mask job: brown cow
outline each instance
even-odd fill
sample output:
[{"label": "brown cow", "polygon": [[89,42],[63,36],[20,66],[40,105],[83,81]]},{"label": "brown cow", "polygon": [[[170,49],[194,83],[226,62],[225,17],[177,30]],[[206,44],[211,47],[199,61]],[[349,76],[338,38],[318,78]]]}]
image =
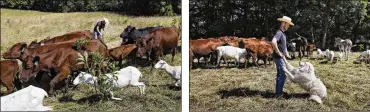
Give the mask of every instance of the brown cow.
[{"label": "brown cow", "polygon": [[[198,61],[198,65],[199,63],[199,58],[202,57],[204,58],[205,62],[205,67],[207,64],[207,58],[213,53],[215,53],[217,47],[218,47],[225,44],[225,43],[218,39],[203,39],[201,40],[190,40],[189,42],[190,46],[190,50],[193,55],[189,58],[193,59],[193,57],[197,57]],[[193,60],[190,61],[193,62]]]},{"label": "brown cow", "polygon": [[136,48],[138,47],[134,44],[126,44],[128,45],[123,45],[115,48],[109,49],[108,53],[110,58],[111,58],[115,61],[119,61],[119,64],[121,68],[122,66],[122,60],[128,56],[135,48]]},{"label": "brown cow", "polygon": [[141,38],[136,41],[136,45],[138,46],[137,56],[140,57],[144,55],[144,53],[148,53],[149,52],[152,59],[152,65],[164,56],[170,52],[172,53],[172,61],[174,60],[175,52],[176,54],[176,49],[178,45],[179,37],[178,29],[174,27],[170,27],[168,28],[163,28],[155,30],[154,30],[148,34]]},{"label": "brown cow", "polygon": [[[76,65],[78,51],[72,47],[74,42],[64,42],[62,43],[57,43],[43,46],[35,48],[30,48],[26,49],[22,57],[24,63],[25,63],[22,71],[22,75],[21,79],[26,82],[27,82],[30,77],[34,77],[40,71],[52,71],[58,73],[50,82],[50,86],[49,93],[53,95],[53,90],[56,84],[63,80],[67,81],[66,78],[70,75],[73,70],[79,70],[84,67],[80,65]],[[106,51],[106,47],[98,40],[91,40],[88,44],[82,45],[80,51],[97,52],[101,53],[105,57],[107,56]],[[66,89],[68,85],[66,81]],[[42,52],[36,52],[40,50]],[[46,52],[44,51],[49,50]]]},{"label": "brown cow", "polygon": [[309,44],[308,46],[307,44],[307,48],[306,51],[307,49],[307,54],[310,60],[312,58],[313,54],[313,52],[316,48],[315,44]]},{"label": "brown cow", "polygon": [[[249,39],[244,39],[239,42],[240,47],[242,48],[246,48],[249,53],[250,53],[252,57],[252,61],[257,67],[258,65],[258,59],[256,58],[262,58],[264,61],[265,67],[267,67],[267,63],[266,63],[271,56],[273,52],[272,45],[268,43],[264,40],[262,40],[254,38],[247,38]],[[248,62],[247,60],[246,62]],[[247,65],[246,63],[245,65]]]},{"label": "brown cow", "polygon": [[220,37],[219,40],[220,40],[225,43],[226,43],[231,46],[238,47],[239,46],[238,43],[239,42],[241,38],[240,38],[233,36],[227,36],[223,37]]},{"label": "brown cow", "polygon": [[[62,42],[46,45],[34,48],[28,48],[26,43],[23,42],[19,43],[16,44],[11,47],[5,52],[3,54],[3,58],[8,59],[18,59],[22,61],[29,55],[33,55],[35,53],[42,53],[49,52],[49,51],[61,48],[67,48],[65,47],[71,48],[75,45],[75,41],[65,41],[67,42]],[[98,40],[90,40],[88,44],[87,45],[83,45],[83,47],[88,47],[85,49],[89,50],[94,51],[99,51],[103,56],[107,56],[106,54],[106,50],[107,48]]]},{"label": "brown cow", "polygon": [[263,45],[259,45],[261,46],[261,50],[257,55],[258,57],[257,62],[257,64],[259,60],[262,59],[263,59],[265,67],[267,67],[267,63],[268,61],[270,65],[271,64],[270,60],[272,59],[273,48],[271,44],[261,44]]},{"label": "brown cow", "polygon": [[28,46],[31,48],[34,48],[40,46],[51,44],[59,42],[69,41],[73,41],[83,38],[89,39],[93,39],[93,33],[88,30],[84,30],[80,31],[76,31],[72,32],[62,35],[54,37],[50,39],[50,37],[47,37],[47,39],[41,40],[41,41],[37,43],[36,40],[31,42],[32,43]]},{"label": "brown cow", "polygon": [[[18,80],[18,79],[17,75],[22,68],[22,62],[18,60],[14,59],[10,60],[3,60],[0,62],[1,64],[1,84],[7,88],[7,91],[5,95],[7,95],[13,92],[16,80]],[[18,88],[16,89],[20,89],[20,87],[16,87]],[[18,86],[21,84],[17,84],[17,86]]]},{"label": "brown cow", "polygon": [[50,82],[49,84],[50,84],[49,94],[53,94],[53,90],[55,85],[61,81],[65,80],[66,88],[68,87],[68,83],[66,79],[72,72],[72,70],[77,70],[83,68],[83,66],[81,65],[76,65],[78,56],[76,51],[74,49],[66,48],[59,48],[61,49],[56,49],[52,51],[32,56],[32,55],[27,56],[24,61],[25,63],[23,67],[21,78],[21,80],[25,81],[26,82],[32,77],[36,76],[39,71],[45,70],[49,70],[58,73]]}]

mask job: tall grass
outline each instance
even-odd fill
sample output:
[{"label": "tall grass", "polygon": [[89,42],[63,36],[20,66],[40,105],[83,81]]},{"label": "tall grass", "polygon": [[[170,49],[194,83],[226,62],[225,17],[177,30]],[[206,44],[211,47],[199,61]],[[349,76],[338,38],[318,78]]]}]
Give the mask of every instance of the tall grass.
[{"label": "tall grass", "polygon": [[[87,29],[92,31],[93,28],[96,22],[104,17],[108,18],[110,20],[110,24],[106,27],[105,40],[109,48],[118,47],[121,41],[119,35],[128,24],[138,28],[161,25],[164,26],[172,26],[173,19],[179,19],[179,16],[169,17],[165,16],[157,17],[136,17],[121,15],[115,13],[103,12],[92,12],[58,13],[51,13],[32,11],[5,9],[1,9],[1,52],[2,52],[10,47],[14,44],[20,42],[25,42],[29,43],[35,39],[40,40],[49,36],[52,37],[64,34],[68,32]],[[94,88],[84,84],[74,90],[70,90],[67,95],[63,96],[62,91],[56,90],[56,97],[44,98],[44,105],[53,106],[53,110],[68,111],[135,111],[180,111],[181,107],[181,92],[177,88],[173,88],[174,81],[168,74],[163,71],[156,70],[150,71],[150,67],[137,67],[143,74],[141,81],[144,81],[147,87],[144,95],[140,95],[139,90],[135,87],[126,87],[120,90],[114,91],[115,97],[122,98],[122,101],[105,100],[101,100],[100,96],[96,96]],[[170,62],[171,55],[167,55],[165,59],[172,65],[181,65],[181,53],[177,53],[174,62]],[[5,88],[3,86],[1,89],[3,94]]]},{"label": "tall grass", "polygon": [[[350,60],[336,63],[325,63],[325,60],[311,60],[305,59],[301,61],[307,61],[314,64],[316,76],[323,81],[327,88],[327,98],[324,99],[324,103],[320,105],[315,102],[307,100],[309,96],[305,90],[300,87],[295,83],[289,82],[285,83],[284,90],[289,94],[289,98],[278,99],[272,97],[275,92],[276,69],[274,63],[266,68],[251,67],[246,69],[231,68],[211,69],[203,69],[199,68],[191,71],[190,84],[190,111],[248,111],[252,110],[257,111],[346,111],[350,110],[365,111],[370,111],[370,65],[360,64],[354,64],[353,62],[360,53],[353,53]],[[297,67],[300,60],[294,60],[289,62],[291,62],[293,66]],[[224,63],[222,66],[226,66]]]},{"label": "tall grass", "polygon": [[36,39],[39,40],[44,39],[49,36],[52,37],[64,34],[68,32],[79,30],[92,30],[95,25],[97,21],[102,20],[104,16],[109,19],[110,23],[105,29],[104,37],[106,42],[110,42],[120,40],[119,35],[124,29],[127,25],[131,25],[140,28],[151,26],[156,26],[160,25],[165,26],[171,26],[174,24],[171,24],[174,19],[179,19],[181,16],[174,16],[172,17],[168,16],[146,17],[134,17],[121,15],[116,13],[104,12],[85,12],[63,13],[50,13],[34,11],[21,10],[5,9],[1,9],[1,39],[2,50],[4,50],[18,42],[26,42],[28,43]]}]

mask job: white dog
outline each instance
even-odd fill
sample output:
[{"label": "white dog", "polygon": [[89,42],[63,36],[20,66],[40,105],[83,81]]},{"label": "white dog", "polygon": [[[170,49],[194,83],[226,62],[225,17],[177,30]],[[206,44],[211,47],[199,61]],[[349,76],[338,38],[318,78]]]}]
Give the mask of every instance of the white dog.
[{"label": "white dog", "polygon": [[329,51],[331,50],[327,49],[326,48],[325,55],[328,60],[328,61],[333,62],[334,56],[334,51]]},{"label": "white dog", "polygon": [[284,67],[284,70],[289,80],[290,80],[295,83],[297,83],[304,89],[309,92],[310,96],[310,98],[308,99],[316,101],[318,103],[322,104],[322,99],[326,97],[327,94],[326,87],[321,80],[316,77],[315,75],[314,68],[312,64],[308,62],[300,62],[300,66],[301,67],[295,68],[284,58],[283,57],[286,67]]}]

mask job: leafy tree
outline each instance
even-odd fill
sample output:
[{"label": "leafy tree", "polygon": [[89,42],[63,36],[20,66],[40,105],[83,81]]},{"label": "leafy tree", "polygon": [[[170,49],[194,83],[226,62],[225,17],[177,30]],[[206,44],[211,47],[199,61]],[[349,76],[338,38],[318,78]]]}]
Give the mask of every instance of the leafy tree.
[{"label": "leafy tree", "polygon": [[168,16],[177,15],[181,14],[181,0],[0,0],[0,6],[6,8],[23,9],[30,10],[28,9],[35,10],[55,12],[74,12],[78,11],[82,12],[89,11],[109,11],[118,12],[123,14],[138,15],[161,15]]},{"label": "leafy tree", "polygon": [[284,15],[291,17],[295,24],[296,25],[286,32],[289,40],[296,37],[295,33],[298,33],[303,36],[307,37],[310,43],[316,43],[317,47],[334,48],[333,43],[335,37],[350,39],[355,43],[363,41],[370,40],[370,22],[369,18],[370,10],[369,1],[359,0],[272,0],[200,0],[190,0],[190,39],[213,37],[232,35],[242,37],[265,37],[270,40],[271,40],[279,26],[278,18]]}]

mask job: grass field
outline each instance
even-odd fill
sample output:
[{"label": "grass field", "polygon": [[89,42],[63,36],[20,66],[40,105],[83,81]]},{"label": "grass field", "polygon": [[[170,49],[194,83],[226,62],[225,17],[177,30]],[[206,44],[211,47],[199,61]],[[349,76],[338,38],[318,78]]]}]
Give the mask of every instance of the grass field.
[{"label": "grass field", "polygon": [[[122,15],[114,13],[104,12],[87,12],[65,13],[55,13],[32,11],[5,9],[1,9],[1,52],[7,49],[14,44],[20,42],[25,42],[29,43],[35,39],[40,40],[49,36],[52,37],[74,31],[87,29],[92,30],[96,22],[104,17],[108,18],[110,20],[110,24],[106,27],[105,37],[105,41],[110,48],[118,46],[121,42],[119,35],[128,24],[139,28],[151,26],[156,26],[160,25],[165,26],[170,26],[174,25],[173,21],[180,18],[180,16],[170,17],[134,17]],[[44,99],[44,105],[48,106],[52,106],[54,110],[65,111],[76,111],[80,110],[84,111],[88,110],[89,111],[181,111],[181,91],[177,88],[173,88],[174,81],[168,74],[161,70],[157,71],[150,71],[150,67],[139,67],[139,70],[142,72],[143,76],[141,80],[144,81],[147,86],[145,95],[140,95],[139,90],[135,87],[127,87],[117,91],[114,91],[116,97],[124,99],[122,101],[100,100],[101,98],[96,95],[93,88],[86,85],[82,85],[78,88],[68,93],[67,95],[63,95],[61,91],[57,91],[56,97],[49,97]],[[174,62],[168,62],[172,65],[181,65],[181,53],[177,53]],[[164,59],[169,61],[171,56],[169,55]],[[4,87],[1,87],[1,93],[5,92]]]},{"label": "grass field", "polygon": [[[190,72],[190,111],[246,111],[250,110],[257,111],[347,111],[351,110],[362,111],[370,111],[370,65],[360,64],[355,64],[353,63],[355,59],[361,53],[353,53],[349,61],[345,61],[334,63],[325,63],[325,60],[312,60],[304,59],[301,61],[307,61],[314,64],[316,76],[323,81],[327,88],[327,97],[322,105],[318,104],[315,102],[308,100],[309,96],[306,91],[301,88],[297,84],[290,82],[285,83],[284,90],[290,96],[280,99],[273,98],[275,91],[276,70],[274,62],[266,68],[258,68],[253,66],[246,69],[238,68],[225,68],[226,64],[221,65],[221,69],[204,69],[200,68],[194,69]],[[298,67],[299,59],[289,61],[293,66]],[[193,66],[197,66],[196,62]]]}]

